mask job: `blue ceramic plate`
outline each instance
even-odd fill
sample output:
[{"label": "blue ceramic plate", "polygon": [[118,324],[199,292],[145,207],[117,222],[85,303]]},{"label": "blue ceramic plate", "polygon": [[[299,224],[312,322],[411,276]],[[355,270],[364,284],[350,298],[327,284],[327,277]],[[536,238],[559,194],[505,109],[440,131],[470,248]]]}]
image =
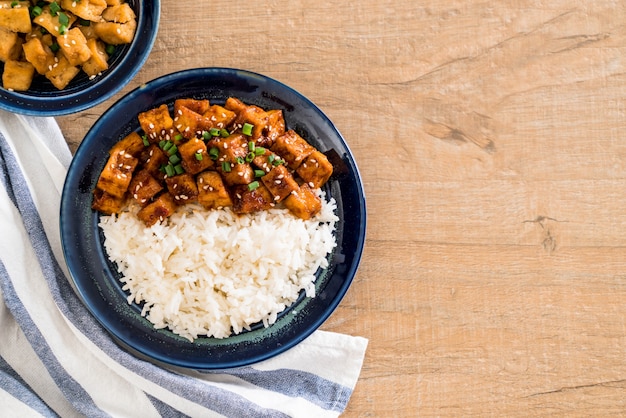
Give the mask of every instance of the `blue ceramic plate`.
[{"label": "blue ceramic plate", "polygon": [[[203,68],[179,72],[159,78],[130,92],[104,113],[87,134],[77,150],[66,179],[61,204],[61,229],[63,249],[73,283],[81,299],[91,312],[122,346],[137,356],[159,363],[195,369],[222,369],[248,365],[274,356],[297,344],[316,330],[333,312],[346,292],[357,270],[364,244],[366,224],[366,211],[362,184],[356,164],[343,138],[327,117],[310,101],[294,90],[277,81],[258,74],[239,70],[219,68]],[[209,99],[212,103],[223,104],[229,95],[266,109],[283,109],[286,125],[328,155],[336,170],[325,187],[326,193],[334,198],[338,204],[337,247],[329,256],[330,268],[319,271],[316,283],[317,296],[313,298],[302,297],[280,315],[276,323],[269,327],[257,326],[250,331],[224,339],[201,337],[192,343],[165,329],[157,330],[141,315],[138,306],[128,304],[115,267],[108,261],[98,226],[99,214],[91,209],[92,191],[108,156],[107,152],[114,143],[132,131],[140,131],[136,114],[165,103],[172,105],[176,98]]]},{"label": "blue ceramic plate", "polygon": [[[101,75],[91,80],[82,70],[64,90],[59,90],[55,87],[43,76],[36,76],[29,90],[22,92],[10,91],[0,87],[0,108],[15,113],[37,116],[56,116],[79,112],[97,105],[111,97],[129,83],[146,61],[154,43],[158,30],[160,11],[160,0],[127,0],[137,16],[137,29],[132,43],[118,46],[109,61],[109,69]],[[0,62],[0,75],[5,66]]]}]

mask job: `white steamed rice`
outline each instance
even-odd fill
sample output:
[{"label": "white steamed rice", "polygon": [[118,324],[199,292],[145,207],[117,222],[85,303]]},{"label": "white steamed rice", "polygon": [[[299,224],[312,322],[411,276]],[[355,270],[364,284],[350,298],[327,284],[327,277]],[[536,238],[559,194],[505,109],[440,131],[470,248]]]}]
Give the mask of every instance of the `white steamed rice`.
[{"label": "white steamed rice", "polygon": [[110,260],[116,263],[122,276],[123,289],[129,292],[128,302],[144,303],[142,314],[157,328],[170,328],[173,332],[191,340],[203,335],[224,338],[250,328],[250,325],[261,322],[267,327],[276,321],[277,315],[297,299],[300,291],[304,289],[308,297],[315,297],[315,274],[319,267],[327,268],[327,256],[336,245],[334,234],[335,224],[338,219],[335,214],[336,204],[332,198],[328,203],[322,195],[323,207],[321,213],[308,222],[298,219],[285,209],[273,209],[249,215],[236,215],[229,209],[207,211],[199,207],[180,210],[167,221],[148,228],[138,219],[132,210],[118,215],[102,216],[99,224],[105,234],[105,247]]}]

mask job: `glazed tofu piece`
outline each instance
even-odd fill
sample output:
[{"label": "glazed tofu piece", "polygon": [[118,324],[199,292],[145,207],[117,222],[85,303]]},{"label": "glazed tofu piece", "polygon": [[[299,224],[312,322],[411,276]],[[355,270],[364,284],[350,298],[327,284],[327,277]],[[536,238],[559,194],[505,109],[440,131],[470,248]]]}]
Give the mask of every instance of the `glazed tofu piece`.
[{"label": "glazed tofu piece", "polygon": [[151,175],[146,169],[142,169],[133,176],[129,186],[129,190],[134,200],[141,205],[144,206],[150,203],[151,199],[164,189],[160,182]]},{"label": "glazed tofu piece", "polygon": [[261,136],[268,123],[269,118],[267,112],[255,105],[248,105],[233,97],[229,97],[226,101],[224,108],[232,111],[238,115],[233,122],[240,129],[245,122],[253,125],[251,137],[256,140]]},{"label": "glazed tofu piece", "polygon": [[209,148],[217,148],[218,152],[218,157],[216,161],[216,168],[228,186],[237,185],[245,185],[254,180],[254,171],[249,163],[245,159],[248,152],[248,145],[246,137],[241,134],[233,134],[226,138],[215,138],[209,141]]},{"label": "glazed tofu piece", "polygon": [[121,212],[121,211],[125,205],[125,198],[121,198],[113,196],[100,189],[96,188],[93,193],[92,209],[103,213],[108,215]]},{"label": "glazed tofu piece", "polygon": [[325,184],[333,173],[333,167],[325,155],[316,150],[308,156],[297,169],[296,172],[311,188],[319,188]]},{"label": "glazed tofu piece", "polygon": [[301,163],[316,149],[293,130],[289,130],[283,134],[277,137],[271,148],[271,150],[277,154],[288,163],[287,164],[291,169],[296,170]]},{"label": "glazed tofu piece", "polygon": [[209,209],[218,209],[223,207],[232,206],[233,203],[221,177],[216,171],[206,171],[199,174],[196,179],[198,191],[198,202],[206,208]]},{"label": "glazed tofu piece", "polygon": [[28,7],[14,7],[10,8],[0,8],[0,27],[8,30],[12,32],[27,33],[31,32],[32,26],[30,15]]},{"label": "glazed tofu piece", "polygon": [[167,105],[164,104],[156,108],[151,109],[147,111],[139,113],[138,118],[141,127],[150,143],[157,143],[163,139],[169,140],[175,135],[174,122],[171,116]]},{"label": "glazed tofu piece", "polygon": [[183,205],[188,203],[197,201],[198,193],[198,189],[194,177],[188,173],[185,173],[166,178],[167,189],[172,196],[176,204]]},{"label": "glazed tofu piece", "polygon": [[193,138],[178,147],[178,151],[180,154],[182,161],[181,163],[184,170],[188,173],[193,175],[201,172],[213,166],[213,162],[208,153],[206,145],[203,141],[197,138]]},{"label": "glazed tofu piece", "polygon": [[143,208],[137,213],[137,217],[148,227],[153,225],[158,222],[162,222],[170,216],[177,210],[177,206],[172,197],[169,193],[163,193],[154,201]]},{"label": "glazed tofu piece", "polygon": [[74,0],[61,0],[61,7],[66,11],[68,11],[81,18],[87,20],[94,22],[97,22],[101,20],[102,14],[107,7],[106,0],[82,0],[78,1]]},{"label": "glazed tofu piece", "polygon": [[268,123],[263,133],[263,136],[257,140],[257,144],[269,148],[274,142],[277,137],[285,133],[285,127],[286,127],[282,111],[277,109],[267,110],[268,119]]},{"label": "glazed tofu piece", "polygon": [[71,29],[61,36],[57,37],[58,44],[62,53],[64,54],[71,66],[78,66],[90,59],[92,54],[91,51],[87,45],[87,41],[80,29],[75,27]]},{"label": "glazed tofu piece", "polygon": [[178,108],[175,108],[174,123],[175,128],[184,136],[182,137],[189,139],[197,136],[201,136],[203,131],[208,131],[212,126],[210,120],[201,114],[194,111],[185,106],[179,105]]},{"label": "glazed tofu piece", "polygon": [[58,89],[61,90],[65,88],[79,72],[79,68],[70,64],[63,54],[58,53],[56,57],[57,61],[53,67],[43,75]]},{"label": "glazed tofu piece", "polygon": [[229,127],[232,124],[236,117],[235,113],[219,105],[212,105],[202,114],[211,121],[212,127],[220,129]]},{"label": "glazed tofu piece", "polygon": [[268,149],[261,147],[265,151],[261,154],[256,156],[252,161],[253,165],[262,170],[268,173],[275,167],[284,163],[284,162],[279,156]]},{"label": "glazed tofu piece", "polygon": [[110,156],[107,163],[102,171],[96,186],[98,188],[117,198],[123,198],[127,190],[132,179],[132,175],[139,161],[127,152],[120,151]]},{"label": "glazed tofu piece", "polygon": [[43,75],[48,71],[52,69],[53,65],[56,63],[55,59],[55,55],[49,47],[43,43],[41,38],[33,37],[22,45],[25,59],[33,65],[38,73]]},{"label": "glazed tofu piece", "polygon": [[232,189],[233,211],[239,214],[251,213],[268,209],[274,206],[274,202],[273,197],[267,188],[261,182],[257,182],[258,187],[254,188],[249,187],[249,185],[242,185],[236,186]]},{"label": "glazed tofu piece", "polygon": [[174,107],[175,114],[178,114],[178,110],[182,107],[185,107],[190,110],[197,113],[202,115],[209,110],[210,106],[209,100],[201,100],[189,98],[179,99],[175,100]]},{"label": "glazed tofu piece", "polygon": [[145,146],[142,137],[136,132],[132,132],[116,143],[114,145],[109,151],[109,155],[119,154],[122,151],[131,155],[136,158],[137,158],[146,147]]},{"label": "glazed tofu piece", "polygon": [[306,220],[310,219],[318,213],[321,209],[321,200],[307,184],[302,184],[298,190],[292,192],[283,202],[286,207],[297,217]]},{"label": "glazed tofu piece", "polygon": [[163,181],[165,176],[160,170],[162,166],[168,164],[168,158],[166,154],[155,144],[151,144],[141,152],[139,159],[144,169],[146,170],[156,179]]},{"label": "glazed tofu piece", "polygon": [[261,177],[261,180],[273,196],[273,201],[277,203],[284,199],[292,192],[298,190],[299,186],[298,184],[289,171],[283,164],[275,167],[268,173]]},{"label": "glazed tofu piece", "polygon": [[35,73],[35,68],[31,63],[11,60],[5,63],[2,78],[3,86],[5,89],[17,91],[24,91],[29,89]]}]

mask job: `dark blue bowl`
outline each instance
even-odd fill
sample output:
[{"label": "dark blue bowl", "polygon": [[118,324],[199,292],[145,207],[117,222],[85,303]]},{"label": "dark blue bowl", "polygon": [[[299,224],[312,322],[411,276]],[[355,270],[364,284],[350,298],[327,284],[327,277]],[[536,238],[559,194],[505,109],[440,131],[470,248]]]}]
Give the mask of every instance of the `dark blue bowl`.
[{"label": "dark blue bowl", "polygon": [[[129,83],[146,61],[154,43],[158,30],[160,14],[160,0],[127,0],[137,16],[137,29],[132,43],[118,46],[109,61],[109,69],[101,75],[91,80],[82,70],[64,90],[59,90],[55,87],[43,76],[36,76],[29,90],[22,92],[10,91],[0,87],[0,108],[15,113],[37,116],[56,116],[79,112],[97,105],[107,100]],[[0,62],[0,75],[4,69],[4,65]]]},{"label": "dark blue bowl", "polygon": [[[195,369],[222,369],[248,365],[274,356],[296,345],[316,330],[335,310],[349,287],[357,270],[364,244],[366,227],[366,207],[361,179],[354,159],[342,136],[327,117],[312,102],[284,84],[264,76],[241,70],[218,68],[202,68],[179,72],[156,79],[132,91],[107,110],[90,130],[78,148],[70,167],[64,187],[61,205],[61,230],[63,250],[75,289],[86,306],[121,346],[138,356],[159,363]],[[99,214],[91,209],[92,191],[107,159],[109,147],[132,131],[139,131],[136,114],[164,103],[172,105],[175,99],[190,97],[209,100],[222,105],[229,95],[265,108],[282,109],[288,126],[329,156],[335,167],[335,172],[325,187],[326,193],[337,201],[339,220],[336,233],[338,247],[329,256],[330,268],[319,271],[316,283],[317,297],[307,298],[303,296],[280,316],[276,323],[268,328],[257,326],[250,331],[224,339],[201,337],[192,343],[168,330],[157,330],[140,314],[140,306],[128,304],[115,267],[108,261],[98,226]]]}]

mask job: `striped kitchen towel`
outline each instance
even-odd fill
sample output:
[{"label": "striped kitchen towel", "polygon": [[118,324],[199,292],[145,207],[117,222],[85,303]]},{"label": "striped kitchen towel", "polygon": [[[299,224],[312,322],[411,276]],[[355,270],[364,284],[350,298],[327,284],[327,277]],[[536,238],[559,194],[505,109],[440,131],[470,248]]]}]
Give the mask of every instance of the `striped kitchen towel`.
[{"label": "striped kitchen towel", "polygon": [[67,271],[62,254],[58,221],[61,191],[71,155],[54,119],[22,116],[0,111],[0,291],[3,302],[0,312],[0,417],[63,416],[173,417],[178,416],[207,417],[336,417],[344,411],[360,373],[367,342],[364,338],[318,331],[303,342],[275,358],[247,367],[221,372],[198,372],[186,370],[168,370],[139,359],[119,348],[80,302],[67,281]]}]

